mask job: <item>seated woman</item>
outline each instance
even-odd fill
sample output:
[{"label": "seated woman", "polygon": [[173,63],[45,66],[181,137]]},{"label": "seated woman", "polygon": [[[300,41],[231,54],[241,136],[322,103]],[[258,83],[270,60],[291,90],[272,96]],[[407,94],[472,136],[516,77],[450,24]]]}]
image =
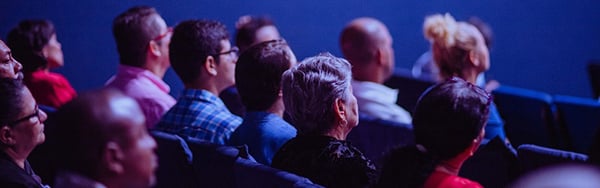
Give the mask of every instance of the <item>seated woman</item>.
[{"label": "seated woman", "polygon": [[19,25],[10,31],[7,38],[7,44],[12,50],[14,57],[23,63],[24,81],[36,100],[42,105],[58,108],[75,97],[76,93],[66,78],[59,74],[50,72],[49,70],[63,66],[63,54],[60,43],[58,42],[56,32],[52,23],[47,20],[24,20],[19,23]]},{"label": "seated woman", "polygon": [[[439,77],[441,82],[454,76],[459,77],[473,84],[475,84],[479,74],[488,70],[490,66],[489,56],[489,52],[482,34],[477,28],[470,24],[465,22],[458,22],[449,14],[444,15],[436,14],[426,18],[424,25],[424,35],[431,43],[433,57],[439,70]],[[508,142],[504,129],[504,124],[496,108],[495,104],[491,103],[490,113],[486,129],[484,144],[493,138],[498,137],[502,140]]]},{"label": "seated woman", "polygon": [[0,78],[0,109],[0,187],[25,187],[29,188],[38,187],[43,187],[40,179],[33,171],[26,159],[35,147],[45,141],[44,128],[43,122],[47,119],[47,115],[43,111],[39,110],[35,101],[28,89],[23,85],[21,80],[9,78]]},{"label": "seated woman", "polygon": [[306,177],[318,184],[328,187],[368,187],[376,181],[376,173],[375,166],[355,147],[345,140],[347,135],[358,123],[358,111],[357,102],[352,92],[350,83],[352,78],[350,64],[344,59],[335,57],[327,53],[308,58],[296,66],[285,72],[282,77],[282,91],[285,108],[291,119],[293,125],[297,130],[297,136],[283,145],[275,155],[272,161],[272,166],[287,171]]},{"label": "seated woman", "polygon": [[484,127],[486,123],[491,99],[490,95],[482,89],[459,78],[454,77],[427,90],[418,101],[413,118],[413,123],[416,145],[393,150],[387,155],[383,165],[381,176],[377,187],[437,188],[441,187],[448,188],[462,188],[483,187],[476,182],[457,176],[463,163],[477,150],[484,136]]}]

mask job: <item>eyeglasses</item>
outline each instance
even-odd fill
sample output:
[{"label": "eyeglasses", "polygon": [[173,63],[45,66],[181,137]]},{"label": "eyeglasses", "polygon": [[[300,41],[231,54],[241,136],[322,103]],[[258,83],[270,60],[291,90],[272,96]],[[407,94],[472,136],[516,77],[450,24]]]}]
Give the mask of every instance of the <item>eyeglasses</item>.
[{"label": "eyeglasses", "polygon": [[37,117],[39,119],[41,118],[39,117],[40,111],[38,105],[36,105],[35,108],[35,112],[32,114],[22,118],[14,121],[8,124],[11,128],[12,127],[22,122],[30,120],[32,118]]},{"label": "eyeglasses", "polygon": [[158,41],[167,36],[168,34],[173,32],[173,28],[172,27],[168,27],[167,30],[168,31],[166,31],[153,39],[151,40],[155,41]]},{"label": "eyeglasses", "polygon": [[228,51],[222,52],[212,55],[213,56],[218,56],[227,54],[231,54],[232,53],[237,56],[239,54],[239,50],[238,47],[233,47]]}]

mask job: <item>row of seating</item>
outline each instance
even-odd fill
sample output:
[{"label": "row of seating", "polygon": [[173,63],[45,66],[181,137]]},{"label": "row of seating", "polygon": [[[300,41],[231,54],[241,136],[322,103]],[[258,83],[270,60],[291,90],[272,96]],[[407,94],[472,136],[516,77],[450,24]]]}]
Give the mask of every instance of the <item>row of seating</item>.
[{"label": "row of seating", "polygon": [[[509,139],[514,146],[518,146],[525,143],[570,150],[586,153],[593,140],[597,129],[600,124],[600,103],[595,99],[561,95],[552,95],[543,92],[505,85],[502,85],[493,92],[494,100],[505,123],[505,130]],[[400,90],[397,104],[409,110],[413,110],[420,95],[424,90],[435,83],[432,81],[420,78],[415,78],[406,70],[397,70],[393,76],[387,81],[386,85]]]},{"label": "row of seating", "polygon": [[229,146],[221,146],[190,138],[183,139],[181,136],[153,130],[152,134],[157,142],[158,146],[159,167],[156,173],[157,179],[157,187],[217,187],[221,188],[252,187],[270,188],[285,187],[304,187],[308,188],[323,187],[312,183],[306,178],[257,163],[248,155],[246,146],[235,147]]}]

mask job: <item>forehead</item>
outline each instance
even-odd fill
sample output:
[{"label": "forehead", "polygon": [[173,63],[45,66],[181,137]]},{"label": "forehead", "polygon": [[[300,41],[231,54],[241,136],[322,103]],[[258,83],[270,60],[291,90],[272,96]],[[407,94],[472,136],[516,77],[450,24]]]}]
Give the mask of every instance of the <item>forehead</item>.
[{"label": "forehead", "polygon": [[0,40],[0,55],[4,55],[8,53],[9,51],[10,53],[10,50],[3,41]]},{"label": "forehead", "polygon": [[227,39],[223,39],[225,40],[221,40],[220,43],[221,51],[224,52],[230,50],[231,46],[231,44],[229,40]]}]

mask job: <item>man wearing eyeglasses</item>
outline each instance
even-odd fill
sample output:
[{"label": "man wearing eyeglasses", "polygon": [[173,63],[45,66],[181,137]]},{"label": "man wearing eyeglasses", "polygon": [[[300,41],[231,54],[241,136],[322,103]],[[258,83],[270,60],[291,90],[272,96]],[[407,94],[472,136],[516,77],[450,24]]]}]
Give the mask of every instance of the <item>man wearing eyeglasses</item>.
[{"label": "man wearing eyeglasses", "polygon": [[168,46],[169,46],[172,30],[168,28],[164,20],[157,12],[154,8],[145,6],[137,6],[129,9],[115,18],[113,22],[113,34],[115,38],[120,59],[120,63],[117,73],[107,81],[106,87],[112,87],[117,89],[136,100],[139,104],[146,118],[146,124],[147,128],[152,128],[159,121],[163,114],[175,104],[175,99],[169,95],[170,87],[162,80],[166,71],[170,67]]},{"label": "man wearing eyeglasses", "polygon": [[163,117],[156,128],[159,130],[200,139],[213,143],[222,145],[226,143],[232,133],[241,123],[242,119],[232,114],[225,106],[222,100],[217,95],[226,88],[235,84],[234,74],[237,58],[238,49],[230,45],[229,35],[224,25],[216,21],[202,20],[189,20],[181,23],[175,27],[170,47],[170,58],[173,68],[184,84],[184,89],[176,103]]}]

